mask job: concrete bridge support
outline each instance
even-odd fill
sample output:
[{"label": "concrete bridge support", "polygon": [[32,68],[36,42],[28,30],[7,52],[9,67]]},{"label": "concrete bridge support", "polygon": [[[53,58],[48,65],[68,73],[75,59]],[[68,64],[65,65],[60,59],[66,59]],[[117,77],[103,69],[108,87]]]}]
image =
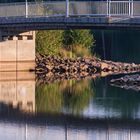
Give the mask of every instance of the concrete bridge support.
[{"label": "concrete bridge support", "polygon": [[26,32],[22,33],[14,32],[8,32],[0,31],[0,71],[28,71],[29,69],[33,69],[35,66],[35,31]]},{"label": "concrete bridge support", "polygon": [[34,112],[35,110],[35,77],[34,73],[26,72],[30,70],[28,69],[33,69],[35,66],[35,31],[25,32],[21,33],[8,31],[0,31],[0,102],[4,102],[2,103],[9,105],[14,107],[12,108],[18,108],[26,112]]}]

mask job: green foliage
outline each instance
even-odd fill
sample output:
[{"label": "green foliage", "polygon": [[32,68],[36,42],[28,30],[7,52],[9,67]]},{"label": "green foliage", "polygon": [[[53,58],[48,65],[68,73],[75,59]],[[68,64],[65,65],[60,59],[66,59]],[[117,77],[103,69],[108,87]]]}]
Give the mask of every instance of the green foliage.
[{"label": "green foliage", "polygon": [[38,31],[36,34],[36,51],[42,54],[53,55],[58,55],[62,57],[77,57],[90,56],[92,55],[92,51],[94,46],[94,42],[95,42],[92,34],[90,30],[67,30],[63,31],[59,30],[51,30],[47,31]]},{"label": "green foliage", "polygon": [[36,32],[36,51],[42,54],[51,55],[59,55],[59,51],[60,47],[62,47],[63,46],[62,41],[62,39],[63,31],[59,30],[55,31],[57,30],[50,30],[48,31],[40,31]]},{"label": "green foliage", "polygon": [[85,47],[91,49],[89,48],[93,47],[93,40],[94,42],[93,36],[90,31],[91,30],[66,30],[64,33],[63,42],[66,47],[72,46],[76,46]]},{"label": "green foliage", "polygon": [[83,57],[88,56],[88,57],[92,55],[92,51],[94,46],[94,40],[93,35],[90,30],[67,30],[65,31],[64,32],[63,39],[63,43],[64,49],[65,49],[69,52],[73,52],[68,56],[73,57]]}]

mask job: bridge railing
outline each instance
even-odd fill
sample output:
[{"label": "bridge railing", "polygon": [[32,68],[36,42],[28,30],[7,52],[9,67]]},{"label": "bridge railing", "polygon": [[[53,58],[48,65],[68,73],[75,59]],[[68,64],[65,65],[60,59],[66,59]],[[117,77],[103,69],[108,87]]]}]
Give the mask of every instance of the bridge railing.
[{"label": "bridge railing", "polygon": [[109,14],[112,16],[118,16],[122,15],[123,16],[127,16],[131,14],[131,3],[128,1],[110,1],[109,4]]},{"label": "bridge railing", "polygon": [[23,3],[14,3],[10,4],[0,4],[0,17],[13,17],[16,16],[14,17],[21,16],[25,16],[25,4]]},{"label": "bridge railing", "polygon": [[108,0],[106,1],[70,1],[68,7],[69,5],[69,10],[67,10],[66,2],[64,1],[60,1],[40,2],[28,2],[28,5],[27,5],[23,2],[16,3],[12,3],[0,4],[0,17],[38,17],[36,16],[44,17],[63,16],[140,16],[140,1],[118,1],[112,0],[114,1]]},{"label": "bridge railing", "polygon": [[133,6],[132,4],[133,8],[133,12],[132,10],[134,16],[140,16],[140,1],[134,1]]},{"label": "bridge railing", "polygon": [[73,1],[75,2],[70,2],[69,7],[70,10],[69,15],[75,16],[80,15],[84,15],[82,16],[86,15],[89,16],[87,15],[92,16],[98,16],[107,15],[107,2],[105,1],[86,1],[82,2],[84,1],[78,2],[80,1]]},{"label": "bridge railing", "polygon": [[31,16],[43,16],[47,17],[58,16],[65,16],[66,10],[65,2],[43,2],[41,3],[35,3],[37,4],[33,3],[29,3],[28,6],[28,14],[29,18]]},{"label": "bridge railing", "polygon": [[[27,15],[28,17],[43,16],[47,17],[46,16],[50,17],[55,16],[65,16],[66,14],[67,8],[66,10],[66,5],[65,1],[54,1],[56,2],[51,1],[49,2],[30,2],[27,7],[25,3],[14,3],[0,4],[0,17],[15,17],[19,16],[22,17]],[[70,1],[69,4],[69,11],[68,15],[71,16],[90,16],[107,15],[107,3],[104,1]],[[27,8],[29,9],[27,10],[26,8]],[[28,13],[25,12],[28,11]]]}]

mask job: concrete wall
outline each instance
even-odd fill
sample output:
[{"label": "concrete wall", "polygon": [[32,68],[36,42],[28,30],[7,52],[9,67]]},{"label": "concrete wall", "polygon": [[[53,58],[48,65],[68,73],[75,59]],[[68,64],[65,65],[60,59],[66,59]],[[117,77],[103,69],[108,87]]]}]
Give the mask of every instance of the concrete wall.
[{"label": "concrete wall", "polygon": [[26,70],[33,69],[35,65],[35,32],[33,31],[29,31],[31,32],[20,33],[22,34],[12,33],[16,35],[15,36],[10,33],[9,34],[7,33],[1,32],[0,35],[0,71],[9,71],[22,70]]},{"label": "concrete wall", "polygon": [[20,33],[16,32],[0,32],[0,102],[11,105],[15,108],[18,108],[25,111],[30,112],[28,111],[34,112],[35,110],[35,74],[33,73],[25,72],[30,69],[34,69],[35,65],[35,33],[36,32],[33,31],[29,32]]}]

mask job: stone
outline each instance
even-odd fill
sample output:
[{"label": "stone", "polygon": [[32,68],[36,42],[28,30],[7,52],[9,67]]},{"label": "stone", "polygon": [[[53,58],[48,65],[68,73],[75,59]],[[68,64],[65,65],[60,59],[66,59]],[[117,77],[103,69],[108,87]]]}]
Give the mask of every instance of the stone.
[{"label": "stone", "polygon": [[[69,79],[74,78],[76,79],[88,77],[88,76],[95,77],[97,77],[93,75],[99,75],[102,77],[109,75],[116,74],[138,72],[140,69],[140,65],[138,64],[133,64],[117,62],[102,60],[98,58],[92,57],[94,58],[83,58],[79,57],[74,59],[70,58],[61,58],[54,56],[37,55],[36,58],[36,73],[38,74],[37,76],[38,78],[42,77],[41,74],[45,75],[45,77],[44,75],[45,80],[49,80],[46,75],[49,73],[49,72],[53,73],[51,80],[52,81],[55,79]],[[136,74],[133,78],[133,79],[128,77],[128,76],[125,77],[119,81],[116,81],[119,85],[120,87],[123,82],[126,83],[129,81],[135,81],[138,79],[140,79],[140,76],[136,76]]]},{"label": "stone", "polygon": [[136,74],[137,75],[127,75],[123,77],[116,79],[112,79],[110,82],[111,85],[114,86],[126,89],[128,89],[126,90],[131,89],[136,91],[140,91],[140,75]]}]

